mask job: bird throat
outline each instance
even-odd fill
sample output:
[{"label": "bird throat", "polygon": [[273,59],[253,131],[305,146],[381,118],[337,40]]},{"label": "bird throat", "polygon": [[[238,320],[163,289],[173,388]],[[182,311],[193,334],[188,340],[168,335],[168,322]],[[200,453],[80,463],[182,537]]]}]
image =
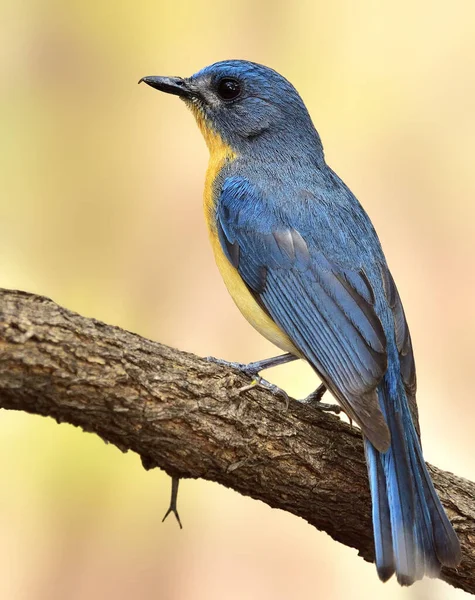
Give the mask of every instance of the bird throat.
[{"label": "bird throat", "polygon": [[187,103],[197,122],[199,128],[205,140],[210,154],[208,166],[205,179],[204,196],[204,209],[206,221],[211,234],[212,230],[216,230],[215,215],[216,204],[219,194],[215,187],[215,183],[221,171],[225,165],[236,159],[237,155],[235,151],[227,144],[211,125],[199,105],[192,103]]}]

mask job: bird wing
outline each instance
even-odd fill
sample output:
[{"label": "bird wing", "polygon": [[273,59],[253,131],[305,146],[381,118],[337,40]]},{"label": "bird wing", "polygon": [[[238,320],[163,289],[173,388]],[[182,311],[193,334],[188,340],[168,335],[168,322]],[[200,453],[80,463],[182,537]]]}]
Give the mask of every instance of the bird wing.
[{"label": "bird wing", "polygon": [[311,236],[300,227],[298,218],[288,218],[260,198],[245,178],[231,177],[224,181],[216,209],[217,230],[221,245],[228,259],[237,270],[256,300],[287,335],[315,369],[349,416],[359,424],[364,434],[379,451],[386,451],[390,442],[390,435],[378,401],[377,388],[387,369],[386,339],[382,324],[376,313],[374,291],[363,269],[351,269],[327,258]]},{"label": "bird wing", "polygon": [[416,398],[417,383],[414,357],[411,338],[402,303],[394,280],[386,264],[381,264],[381,271],[383,286],[387,302],[392,312],[394,323],[395,338],[396,344],[398,350],[401,376],[408,400],[410,410],[414,425],[420,438],[420,431]]}]

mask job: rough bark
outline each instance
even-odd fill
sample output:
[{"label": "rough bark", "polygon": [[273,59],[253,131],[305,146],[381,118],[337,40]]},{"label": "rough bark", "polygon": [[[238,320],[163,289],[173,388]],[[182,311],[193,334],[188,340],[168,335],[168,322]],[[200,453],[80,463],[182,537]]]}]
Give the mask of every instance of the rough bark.
[{"label": "rough bark", "polygon": [[[355,548],[364,559],[373,561],[373,546],[370,519],[370,501],[360,431],[333,416],[292,400],[287,411],[284,402],[265,389],[257,388],[238,391],[249,384],[249,378],[228,368],[64,309],[46,298],[17,291],[0,290],[0,407],[48,416],[95,433],[124,451],[133,450],[139,454],[147,467],[156,466],[175,476],[211,480],[299,516],[342,543]],[[434,483],[460,537],[464,559],[457,570],[444,569],[442,578],[457,587],[475,594],[475,484],[430,465]]]}]

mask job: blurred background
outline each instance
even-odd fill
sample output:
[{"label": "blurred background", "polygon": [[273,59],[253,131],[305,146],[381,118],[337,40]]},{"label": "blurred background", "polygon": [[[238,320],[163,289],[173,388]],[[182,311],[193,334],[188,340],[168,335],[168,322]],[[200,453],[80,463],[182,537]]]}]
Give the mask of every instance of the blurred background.
[{"label": "blurred background", "polygon": [[[102,0],[1,0],[0,37],[1,178],[0,219],[0,286],[44,294],[71,309],[190,352],[246,362],[273,355],[276,350],[246,324],[228,296],[213,262],[202,216],[201,197],[208,152],[191,115],[178,100],[136,83],[144,75],[189,75],[208,64],[226,58],[245,58],[270,65],[290,79],[301,92],[324,142],[327,160],[359,197],[374,222],[402,296],[412,333],[418,371],[420,413],[426,459],[438,466],[475,480],[473,425],[475,414],[472,388],[475,288],[474,278],[475,6],[472,0],[379,2],[368,0],[311,0],[276,4],[273,0],[113,2]],[[173,519],[160,523],[169,501],[169,479],[158,471],[144,472],[137,455],[124,455],[88,433],[38,417],[2,412],[0,425],[0,598],[7,600],[151,599],[176,600],[360,598],[457,599],[464,595],[441,582],[427,580],[403,590],[393,581],[381,586],[373,566],[301,520],[206,481],[183,481],[178,502],[184,528],[181,532]],[[300,398],[318,383],[307,367],[295,364],[272,371],[269,378]]]}]

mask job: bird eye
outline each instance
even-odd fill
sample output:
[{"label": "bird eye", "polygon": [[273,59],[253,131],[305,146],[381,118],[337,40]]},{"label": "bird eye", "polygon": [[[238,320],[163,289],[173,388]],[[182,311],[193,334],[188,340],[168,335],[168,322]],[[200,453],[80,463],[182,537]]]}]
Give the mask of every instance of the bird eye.
[{"label": "bird eye", "polygon": [[241,87],[240,83],[236,80],[231,78],[222,78],[218,83],[217,88],[217,92],[220,97],[224,100],[233,100],[237,98],[241,93]]}]

